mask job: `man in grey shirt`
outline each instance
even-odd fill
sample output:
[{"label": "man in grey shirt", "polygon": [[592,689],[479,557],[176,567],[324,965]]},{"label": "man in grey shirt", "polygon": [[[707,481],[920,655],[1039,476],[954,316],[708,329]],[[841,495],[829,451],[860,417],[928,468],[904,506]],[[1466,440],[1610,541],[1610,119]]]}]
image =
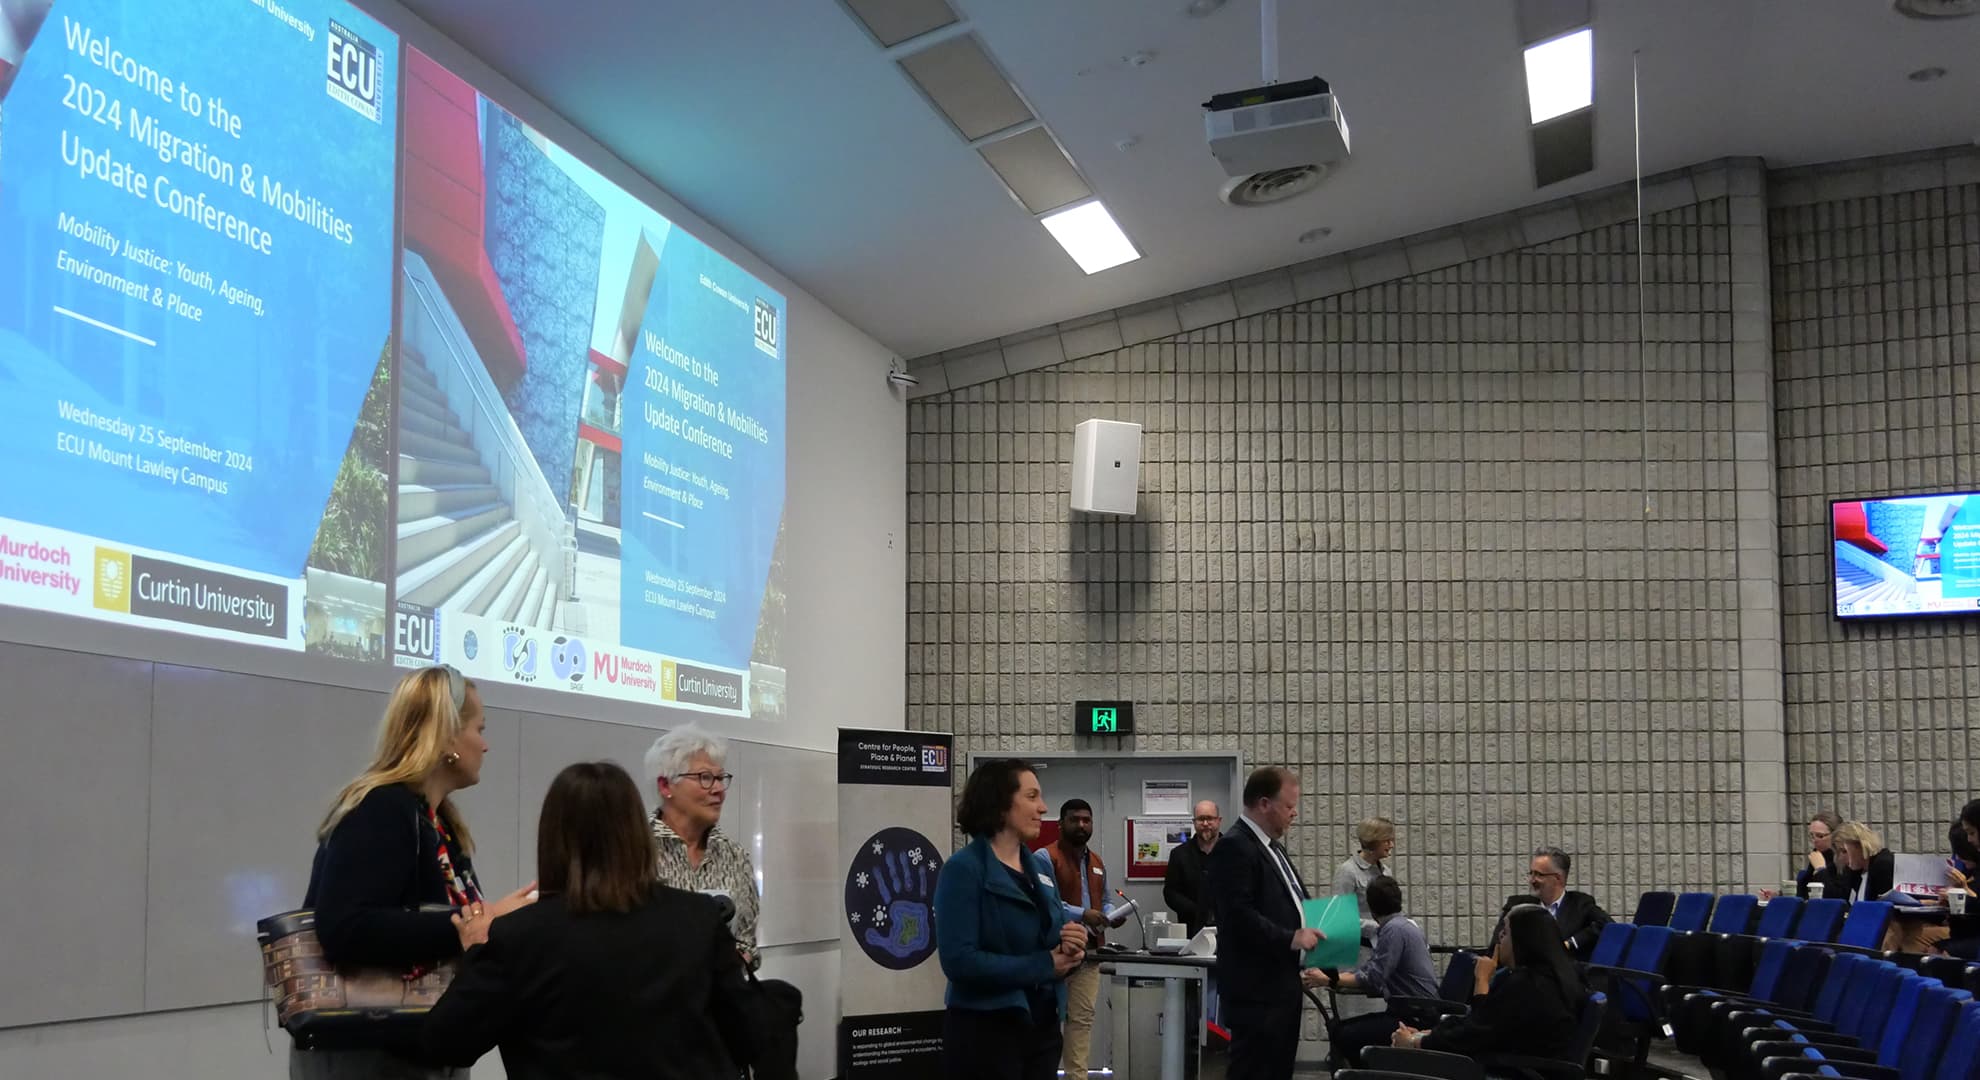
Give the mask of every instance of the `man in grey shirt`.
[{"label": "man in grey shirt", "polygon": [[[1401,889],[1394,879],[1383,875],[1368,883],[1367,903],[1377,925],[1372,953],[1361,968],[1331,976],[1321,969],[1307,969],[1301,977],[1308,988],[1332,985],[1361,989],[1374,998],[1436,998],[1437,978],[1424,934],[1419,925],[1402,914]],[[1388,1010],[1344,1019],[1335,1028],[1333,1052],[1337,1059],[1359,1068],[1361,1049],[1373,1045],[1388,1045],[1400,1019]]]}]

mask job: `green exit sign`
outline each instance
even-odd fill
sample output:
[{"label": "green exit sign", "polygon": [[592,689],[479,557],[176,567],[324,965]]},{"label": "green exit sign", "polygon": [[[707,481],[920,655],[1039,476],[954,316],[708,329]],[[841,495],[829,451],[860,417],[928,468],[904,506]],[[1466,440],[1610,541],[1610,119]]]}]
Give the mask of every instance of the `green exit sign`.
[{"label": "green exit sign", "polygon": [[1114,736],[1131,734],[1133,730],[1133,706],[1131,702],[1097,701],[1080,701],[1075,703],[1075,715],[1074,734],[1086,736]]}]

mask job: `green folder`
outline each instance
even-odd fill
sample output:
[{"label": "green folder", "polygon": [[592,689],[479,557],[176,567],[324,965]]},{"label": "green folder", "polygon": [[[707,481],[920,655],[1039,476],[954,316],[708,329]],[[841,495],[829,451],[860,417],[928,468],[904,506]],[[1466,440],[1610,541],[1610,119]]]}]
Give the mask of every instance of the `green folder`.
[{"label": "green folder", "polygon": [[1360,953],[1361,923],[1357,899],[1351,895],[1337,895],[1329,897],[1310,899],[1303,902],[1303,926],[1321,931],[1324,936],[1322,941],[1303,956],[1302,967],[1353,969],[1356,965]]}]

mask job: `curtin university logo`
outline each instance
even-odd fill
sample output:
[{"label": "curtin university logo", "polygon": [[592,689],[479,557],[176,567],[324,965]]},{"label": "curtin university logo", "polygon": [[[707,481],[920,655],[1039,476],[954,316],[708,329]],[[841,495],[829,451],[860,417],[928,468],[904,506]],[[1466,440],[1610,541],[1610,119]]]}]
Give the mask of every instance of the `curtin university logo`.
[{"label": "curtin university logo", "polygon": [[131,573],[131,555],[121,550],[98,547],[95,551],[95,567],[94,607],[104,610],[127,613],[131,611],[129,600]]},{"label": "curtin university logo", "polygon": [[382,78],[380,53],[376,47],[333,18],[328,24],[326,68],[326,91],[330,97],[375,123],[381,122],[380,95]]}]

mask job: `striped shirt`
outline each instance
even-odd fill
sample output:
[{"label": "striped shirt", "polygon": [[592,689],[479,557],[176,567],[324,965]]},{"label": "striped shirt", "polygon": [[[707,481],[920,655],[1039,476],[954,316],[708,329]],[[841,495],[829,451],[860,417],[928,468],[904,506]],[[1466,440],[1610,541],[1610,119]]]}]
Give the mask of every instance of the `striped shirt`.
[{"label": "striped shirt", "polygon": [[657,878],[661,883],[679,889],[729,897],[734,904],[736,912],[730,923],[731,932],[752,969],[758,964],[757,929],[760,905],[752,863],[748,851],[727,837],[718,827],[711,827],[705,841],[703,859],[697,868],[690,859],[686,840],[669,828],[656,810],[652,818],[652,830],[657,856]]}]

